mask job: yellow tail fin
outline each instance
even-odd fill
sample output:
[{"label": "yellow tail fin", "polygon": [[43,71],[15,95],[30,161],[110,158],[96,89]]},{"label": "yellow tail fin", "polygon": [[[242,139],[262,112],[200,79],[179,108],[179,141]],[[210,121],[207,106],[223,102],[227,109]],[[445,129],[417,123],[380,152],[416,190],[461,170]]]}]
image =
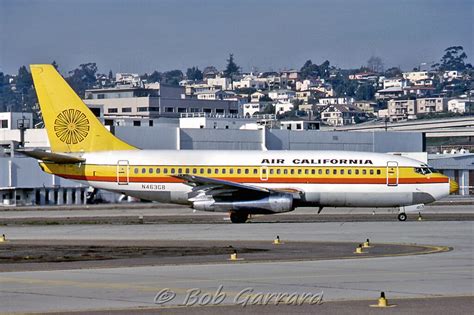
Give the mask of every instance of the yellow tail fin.
[{"label": "yellow tail fin", "polygon": [[46,65],[30,65],[34,83],[51,147],[52,152],[87,152],[117,150],[135,150],[136,148],[119,139],[107,130],[61,76],[52,65],[44,64]]}]

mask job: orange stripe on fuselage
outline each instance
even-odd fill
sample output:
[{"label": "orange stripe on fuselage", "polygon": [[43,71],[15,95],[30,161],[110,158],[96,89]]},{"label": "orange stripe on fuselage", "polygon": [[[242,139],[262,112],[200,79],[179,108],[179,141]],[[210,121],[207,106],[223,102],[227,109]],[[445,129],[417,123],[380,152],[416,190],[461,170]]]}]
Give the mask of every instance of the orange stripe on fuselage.
[{"label": "orange stripe on fuselage", "polygon": [[[384,177],[376,178],[324,178],[302,177],[285,178],[281,177],[269,177],[268,180],[262,180],[258,177],[208,177],[216,179],[239,183],[288,183],[311,184],[386,184],[388,180]],[[170,176],[162,176],[160,177],[129,177],[129,182],[134,183],[181,183],[184,181]],[[398,178],[398,184],[422,184],[449,183],[447,178],[434,177],[436,178]],[[69,179],[78,180],[106,182],[117,182],[117,176],[88,176],[84,175],[58,174],[57,175]],[[126,177],[119,177],[125,182]]]}]

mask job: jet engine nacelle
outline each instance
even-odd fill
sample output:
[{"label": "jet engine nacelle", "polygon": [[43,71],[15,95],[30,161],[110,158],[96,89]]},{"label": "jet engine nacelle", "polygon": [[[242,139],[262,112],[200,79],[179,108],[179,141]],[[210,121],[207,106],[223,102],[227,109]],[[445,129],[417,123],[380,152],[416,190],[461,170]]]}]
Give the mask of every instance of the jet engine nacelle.
[{"label": "jet engine nacelle", "polygon": [[238,201],[217,201],[212,198],[212,196],[206,196],[209,198],[194,201],[193,204],[194,209],[202,211],[223,212],[232,211],[239,211],[254,214],[279,213],[293,211],[293,196],[289,194],[272,194],[267,197],[258,200]]}]

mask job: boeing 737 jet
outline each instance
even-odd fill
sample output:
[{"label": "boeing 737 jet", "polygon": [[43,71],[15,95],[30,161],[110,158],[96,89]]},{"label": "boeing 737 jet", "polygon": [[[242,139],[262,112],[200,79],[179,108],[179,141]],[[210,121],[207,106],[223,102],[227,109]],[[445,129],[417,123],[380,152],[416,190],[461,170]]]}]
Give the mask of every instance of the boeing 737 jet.
[{"label": "boeing 737 jet", "polygon": [[37,159],[43,171],[98,188],[146,200],[189,205],[196,210],[222,212],[229,212],[233,223],[245,223],[251,214],[271,214],[291,211],[298,207],[318,207],[319,211],[324,207],[390,207],[399,208],[398,220],[406,220],[405,210],[413,206],[427,204],[444,197],[457,190],[458,184],[419,161],[396,155],[359,152],[329,151],[261,151],[141,150],[120,140],[107,130],[54,68],[50,65],[31,65],[31,70],[41,110],[51,147],[51,152],[37,149],[23,151],[28,155]]}]

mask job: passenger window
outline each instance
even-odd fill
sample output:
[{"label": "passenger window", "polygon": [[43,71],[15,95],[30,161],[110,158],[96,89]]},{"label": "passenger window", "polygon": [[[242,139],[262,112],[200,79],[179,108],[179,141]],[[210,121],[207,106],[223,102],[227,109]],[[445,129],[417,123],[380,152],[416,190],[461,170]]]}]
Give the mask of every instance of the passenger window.
[{"label": "passenger window", "polygon": [[312,169],[311,172],[312,175],[315,175],[316,174],[316,170],[314,169]]},{"label": "passenger window", "polygon": [[349,169],[348,171],[348,175],[351,175],[352,174],[352,170]]},{"label": "passenger window", "polygon": [[300,169],[298,169],[298,174],[301,175],[302,174],[302,170]]},{"label": "passenger window", "polygon": [[326,169],[326,174],[329,175],[330,173],[330,169]]},{"label": "passenger window", "polygon": [[286,169],[285,168],[283,172],[286,176],[288,174],[288,170]]},{"label": "passenger window", "polygon": [[371,169],[370,171],[370,175],[374,175],[374,170]]},{"label": "passenger window", "polygon": [[148,173],[152,174],[153,172],[153,168],[149,168]]},{"label": "passenger window", "polygon": [[215,174],[219,174],[219,169],[216,168],[215,170]]},{"label": "passenger window", "polygon": [[222,174],[226,174],[226,169],[222,169]]},{"label": "passenger window", "polygon": [[273,175],[274,174],[274,170],[272,169],[270,169],[269,174]]},{"label": "passenger window", "polygon": [[197,173],[197,169],[195,168],[193,168],[192,173],[195,174]]},{"label": "passenger window", "polygon": [[200,174],[204,174],[204,168],[201,168],[200,170]]},{"label": "passenger window", "polygon": [[233,168],[229,169],[229,174],[233,174],[234,172]]},{"label": "passenger window", "polygon": [[137,174],[138,174],[139,171],[138,168],[134,168],[134,173]]},{"label": "passenger window", "polygon": [[237,169],[237,174],[241,174],[241,169],[239,169],[241,168]]},{"label": "passenger window", "polygon": [[291,169],[290,172],[291,175],[295,174],[294,173],[294,169]]},{"label": "passenger window", "polygon": [[164,168],[163,173],[166,174],[168,173],[168,169],[166,168]]},{"label": "passenger window", "polygon": [[171,168],[171,174],[174,174],[175,173],[175,169],[173,168]]},{"label": "passenger window", "polygon": [[364,168],[362,171],[363,176],[364,175],[368,174],[367,173],[367,172]]},{"label": "passenger window", "polygon": [[309,174],[309,170],[307,168],[305,171],[305,174]]},{"label": "passenger window", "polygon": [[355,175],[359,175],[359,170],[357,168],[355,171]]},{"label": "passenger window", "polygon": [[212,169],[210,168],[207,169],[207,174],[211,174],[212,173]]},{"label": "passenger window", "polygon": [[378,176],[379,175],[381,174],[381,170],[377,170],[376,172]]},{"label": "passenger window", "polygon": [[157,173],[155,174],[160,174],[160,168],[156,168],[155,172]]},{"label": "passenger window", "polygon": [[277,169],[276,172],[278,175],[281,174],[281,170],[279,169]]},{"label": "passenger window", "polygon": [[190,173],[190,169],[188,168],[186,168],[185,171],[186,174],[189,174]]},{"label": "passenger window", "polygon": [[322,175],[323,173],[322,169],[319,169],[318,172],[319,175]]},{"label": "passenger window", "polygon": [[267,170],[266,169],[262,169],[262,174],[267,174]]},{"label": "passenger window", "polygon": [[258,170],[256,169],[254,169],[253,172],[253,174],[258,174]]},{"label": "passenger window", "polygon": [[337,169],[333,169],[333,174],[336,175],[337,175]]},{"label": "passenger window", "polygon": [[344,169],[341,169],[340,172],[341,175],[345,174],[344,173]]},{"label": "passenger window", "polygon": [[146,169],[144,168],[142,168],[142,174],[145,174],[146,173]]},{"label": "passenger window", "polygon": [[177,172],[178,174],[182,174],[182,170],[180,167]]},{"label": "passenger window", "polygon": [[245,169],[245,174],[249,174],[249,169]]}]

